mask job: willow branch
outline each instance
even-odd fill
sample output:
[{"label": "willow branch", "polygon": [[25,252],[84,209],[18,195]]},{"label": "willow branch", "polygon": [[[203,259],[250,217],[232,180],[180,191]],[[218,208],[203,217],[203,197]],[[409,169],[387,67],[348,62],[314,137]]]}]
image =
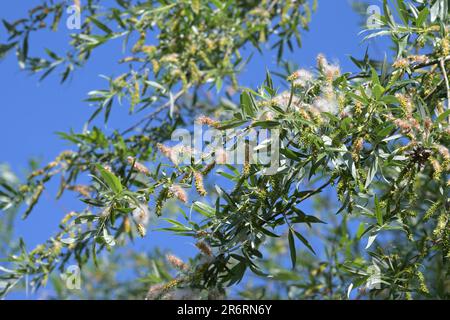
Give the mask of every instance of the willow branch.
[{"label": "willow branch", "polygon": [[[412,70],[416,70],[430,66],[435,65],[439,65],[441,62],[441,60],[444,64],[445,62],[450,61],[450,55],[447,56],[442,58],[430,60],[424,63],[420,63],[412,65],[411,68]],[[365,78],[370,77],[370,73],[362,72],[364,73],[350,74],[347,78],[347,80],[353,80],[359,78]]]},{"label": "willow branch", "polygon": [[[447,110],[450,110],[450,86],[448,77],[445,66],[445,60],[443,59],[442,58],[439,62],[440,67],[443,74],[444,79],[446,87],[447,97]],[[448,122],[450,123],[450,115],[448,118]]]}]

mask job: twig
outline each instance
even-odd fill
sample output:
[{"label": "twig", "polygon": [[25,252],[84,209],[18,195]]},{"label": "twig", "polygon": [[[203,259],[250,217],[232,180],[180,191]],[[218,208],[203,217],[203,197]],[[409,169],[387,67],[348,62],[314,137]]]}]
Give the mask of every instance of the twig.
[{"label": "twig", "polygon": [[418,64],[413,67],[413,69],[418,69],[429,66],[433,65],[440,64],[441,61],[445,62],[450,60],[450,55],[448,55],[448,56],[437,59],[431,60],[425,63]]},{"label": "twig", "polygon": [[[437,59],[431,60],[425,63],[421,63],[413,65],[410,69],[415,70],[434,65],[440,64],[442,60],[442,62],[450,61],[450,55],[447,56],[439,59]],[[365,78],[370,77],[370,73],[365,72],[361,72],[363,73],[351,74],[347,77],[347,80],[351,80],[359,78]]]},{"label": "twig", "polygon": [[182,90],[175,94],[172,99],[168,101],[146,116],[140,120],[135,124],[121,133],[123,135],[130,132],[138,127],[143,123],[148,120],[150,120],[150,121],[160,112],[171,105],[171,103],[175,103],[175,101],[179,99],[185,92],[185,90]]},{"label": "twig", "polygon": [[[447,95],[447,110],[450,110],[450,86],[448,77],[445,66],[445,60],[444,58],[439,61],[439,63],[440,67],[443,74],[444,79],[446,87]],[[450,115],[448,118],[448,122],[450,123]]]}]

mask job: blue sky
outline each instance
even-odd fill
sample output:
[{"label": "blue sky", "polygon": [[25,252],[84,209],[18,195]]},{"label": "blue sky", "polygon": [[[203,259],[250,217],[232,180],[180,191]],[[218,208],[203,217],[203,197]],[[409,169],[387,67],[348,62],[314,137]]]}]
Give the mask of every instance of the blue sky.
[{"label": "blue sky", "polygon": [[[63,150],[68,149],[68,144],[57,137],[55,132],[73,130],[80,131],[93,110],[83,101],[87,96],[87,92],[104,87],[106,83],[98,74],[115,75],[120,73],[120,68],[116,63],[121,44],[117,43],[107,47],[100,47],[94,54],[84,69],[76,71],[75,76],[64,84],[60,86],[58,77],[52,76],[40,83],[37,78],[19,70],[15,57],[11,55],[0,62],[0,89],[2,105],[0,109],[0,136],[3,137],[0,150],[0,163],[7,163],[19,174],[23,173],[29,159],[33,157],[47,163]],[[314,67],[317,54],[323,52],[332,62],[339,62],[344,72],[356,70],[348,56],[362,57],[369,43],[361,43],[362,37],[357,35],[361,30],[361,17],[353,11],[349,0],[320,0],[317,12],[313,14],[309,32],[302,32],[303,47],[285,57],[303,67]],[[78,200],[67,197],[57,203],[53,198],[56,189],[52,187],[46,191],[42,200],[28,220],[18,222],[16,236],[24,238],[30,248],[44,241],[57,231],[58,222],[66,212],[80,207]],[[275,68],[276,53],[267,49],[264,55],[256,54],[240,76],[240,85],[251,87],[255,87],[263,82],[266,66],[270,71]],[[170,249],[185,258],[194,252],[192,241],[184,238],[175,240],[170,236],[159,233],[153,233],[135,246],[150,247],[156,245]],[[56,33],[37,33],[30,40],[31,53],[42,53],[45,46],[57,52],[63,50],[69,40],[69,30],[62,28]],[[11,21],[24,16],[30,7],[41,2],[36,0],[6,1],[2,4],[0,18]],[[125,127],[130,120],[123,116],[127,109],[119,107],[113,108],[111,119],[106,130]],[[373,57],[382,57],[387,47],[377,43],[370,43],[369,51]],[[6,42],[6,32],[0,29],[0,42]],[[371,0],[372,4],[382,4],[377,0]]]}]

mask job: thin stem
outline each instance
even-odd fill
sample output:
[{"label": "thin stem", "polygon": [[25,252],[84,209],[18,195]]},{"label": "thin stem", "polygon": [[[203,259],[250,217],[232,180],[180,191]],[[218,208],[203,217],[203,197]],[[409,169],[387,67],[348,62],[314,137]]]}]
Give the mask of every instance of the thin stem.
[{"label": "thin stem", "polygon": [[137,128],[143,123],[148,120],[153,120],[160,112],[166,108],[168,108],[171,104],[176,102],[176,101],[187,91],[183,89],[173,96],[172,100],[170,100],[159,107],[146,116],[140,120],[135,124],[121,133],[124,135],[132,131]]},{"label": "thin stem", "polygon": [[[443,74],[444,79],[446,87],[447,95],[447,110],[450,110],[450,86],[449,81],[446,70],[445,65],[445,58],[444,58],[439,61],[439,63],[440,67]],[[448,118],[448,122],[450,123],[450,115]]]},{"label": "thin stem", "polygon": [[[439,59],[437,59],[431,60],[425,63],[421,63],[413,65],[410,69],[415,70],[423,68],[430,66],[439,64],[442,62],[450,61],[450,55],[447,56]],[[370,77],[370,73],[368,73],[362,72],[364,73],[350,74],[347,78],[347,80],[351,80],[359,78],[365,78]]]}]

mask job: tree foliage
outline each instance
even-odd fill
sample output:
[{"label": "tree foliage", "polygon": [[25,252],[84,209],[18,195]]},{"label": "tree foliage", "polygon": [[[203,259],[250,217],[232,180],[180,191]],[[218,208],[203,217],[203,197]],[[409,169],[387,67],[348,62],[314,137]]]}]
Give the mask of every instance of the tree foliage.
[{"label": "tree foliage", "polygon": [[[259,47],[271,37],[281,62],[285,45],[292,49],[294,39],[300,44],[300,28],[307,28],[311,3],[304,1],[158,1],[117,1],[117,6],[104,8],[99,1],[90,1],[83,9],[85,20],[80,31],[72,35],[71,49],[64,57],[47,49],[49,58],[31,58],[27,43],[31,33],[50,24],[54,30],[67,3],[59,2],[33,9],[27,19],[4,23],[10,35],[9,41],[1,47],[4,52],[16,49],[20,66],[45,77],[61,66],[63,82],[78,67],[82,66],[97,47],[117,38],[124,38],[125,55],[120,62],[129,64],[130,71],[108,79],[108,89],[90,91],[88,101],[97,107],[85,131],[59,134],[73,144],[76,151],[63,151],[53,162],[31,173],[26,181],[18,187],[2,179],[1,203],[3,210],[28,202],[24,217],[31,214],[48,182],[58,177],[61,181],[58,197],[68,190],[76,191],[87,208],[79,212],[71,212],[62,219],[59,233],[29,253],[22,244],[20,254],[10,256],[10,266],[1,277],[9,284],[29,273],[37,287],[45,284],[52,272],[74,259],[87,269],[101,264],[97,255],[102,251],[125,245],[136,236],[147,237],[146,225],[151,214],[170,223],[163,230],[195,239],[200,253],[187,263],[171,255],[167,259],[176,273],[152,278],[146,298],[220,298],[243,280],[256,276],[264,285],[247,281],[237,290],[242,298],[346,298],[358,287],[357,298],[448,298],[450,241],[449,223],[450,117],[449,62],[450,58],[449,9],[446,0],[384,2],[383,14],[377,18],[377,29],[365,30],[366,38],[389,36],[394,48],[391,59],[375,62],[368,54],[362,59],[351,58],[358,72],[344,72],[322,55],[318,55],[316,70],[288,70],[288,91],[277,89],[269,71],[258,89],[241,89],[239,103],[229,92],[220,94],[224,82],[238,89],[238,72],[245,61],[239,51],[248,46]],[[246,157],[242,165],[223,164],[216,151],[188,150],[188,163],[181,161],[179,150],[166,143],[174,129],[188,126],[195,119],[201,125],[226,133],[229,141],[240,141],[252,129],[276,129],[279,134],[279,166],[274,174],[267,174],[267,167]],[[91,122],[102,112],[106,122],[111,109],[117,103],[126,103],[131,113],[148,112],[131,128],[108,135]],[[205,87],[211,92],[216,86],[216,100],[201,95]],[[323,244],[323,252],[315,253],[312,238]],[[165,208],[176,203],[176,216],[168,216]],[[80,185],[77,181],[89,175],[90,184]],[[209,186],[214,174],[223,178]],[[199,161],[192,155],[199,152],[203,155]],[[156,44],[149,44],[151,35],[157,39]],[[229,149],[239,148],[238,143],[231,143]],[[288,259],[293,268],[285,267]]]}]

